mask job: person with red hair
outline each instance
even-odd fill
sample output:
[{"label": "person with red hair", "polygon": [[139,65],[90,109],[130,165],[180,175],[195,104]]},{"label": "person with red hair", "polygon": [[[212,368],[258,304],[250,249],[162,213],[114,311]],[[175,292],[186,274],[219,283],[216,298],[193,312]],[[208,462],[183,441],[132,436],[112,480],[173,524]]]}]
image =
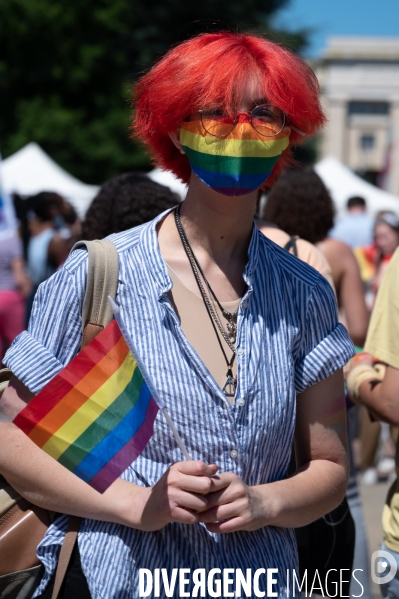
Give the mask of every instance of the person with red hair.
[{"label": "person with red hair", "polygon": [[267,104],[278,108],[290,127],[289,144],[284,150],[266,185],[259,185],[261,189],[270,186],[278,174],[292,162],[291,147],[301,141],[305,134],[311,136],[325,123],[325,116],[319,103],[319,86],[315,75],[308,65],[292,53],[278,45],[260,37],[230,33],[216,33],[202,35],[181,44],[168,53],[150,72],[141,79],[135,89],[136,111],[132,129],[148,148],[157,165],[173,172],[187,184],[190,180],[192,169],[186,157],[174,143],[169,133],[178,129],[183,121],[204,107],[222,107],[229,114],[235,114],[247,91],[256,101],[267,98]]},{"label": "person with red hair", "polygon": [[[269,185],[291,159],[291,147],[306,135],[312,135],[324,122],[316,76],[302,60],[280,46],[255,35],[222,32],[200,35],[173,48],[136,84],[133,129],[151,153],[157,165],[170,169],[188,185],[186,200],[149,223],[109,237],[118,249],[120,267],[116,300],[122,316],[153,381],[177,427],[191,460],[185,461],[161,415],[156,416],[153,435],[141,455],[102,496],[39,450],[12,425],[1,424],[0,470],[25,497],[56,512],[83,516],[78,547],[66,576],[65,597],[79,588],[79,597],[196,596],[233,596],[262,596],[289,597],[298,555],[292,528],[305,525],[335,508],[345,496],[347,475],[345,411],[342,368],[355,351],[343,326],[338,323],[335,296],[329,284],[318,272],[265,238],[253,222],[259,191]],[[74,252],[61,270],[39,291],[29,331],[12,345],[5,362],[20,380],[4,394],[9,403],[37,392],[78,350],[81,332],[80,307],[84,293],[87,264],[84,250]],[[46,571],[34,597],[50,597],[56,560],[68,519],[59,515],[37,549]],[[293,441],[296,449],[297,471],[288,479],[287,472]]]}]

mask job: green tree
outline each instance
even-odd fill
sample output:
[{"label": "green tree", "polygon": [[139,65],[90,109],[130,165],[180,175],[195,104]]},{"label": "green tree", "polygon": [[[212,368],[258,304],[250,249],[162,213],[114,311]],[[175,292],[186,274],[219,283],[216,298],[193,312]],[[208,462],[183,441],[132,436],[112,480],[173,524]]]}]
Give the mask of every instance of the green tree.
[{"label": "green tree", "polygon": [[267,35],[270,39],[283,42],[297,52],[306,46],[307,32],[302,30],[293,35],[271,28],[272,16],[290,0],[204,0],[194,9],[192,3],[175,0],[47,0],[1,0],[0,5],[0,147],[5,158],[30,141],[36,141],[62,166],[85,182],[99,183],[120,172],[150,168],[149,161],[140,147],[130,138],[128,132],[130,115],[129,98],[134,80],[171,46],[199,32],[224,29],[249,30]]}]

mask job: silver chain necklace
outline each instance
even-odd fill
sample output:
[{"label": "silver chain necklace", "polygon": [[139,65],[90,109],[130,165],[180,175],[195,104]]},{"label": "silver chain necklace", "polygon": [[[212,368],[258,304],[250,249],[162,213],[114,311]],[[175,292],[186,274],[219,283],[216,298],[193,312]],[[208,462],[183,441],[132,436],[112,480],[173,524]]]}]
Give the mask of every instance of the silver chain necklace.
[{"label": "silver chain necklace", "polygon": [[[227,397],[234,397],[236,389],[237,383],[232,371],[232,367],[235,357],[235,343],[237,327],[236,321],[238,310],[233,314],[223,309],[218,300],[204,274],[202,269],[197,260],[189,242],[180,218],[180,205],[175,208],[174,212],[175,222],[182,244],[187,256],[207,311],[213,327],[227,366],[226,380],[222,390]],[[234,322],[234,329],[230,324],[230,329],[226,332],[217,312],[213,299],[214,299],[225,317],[229,319],[228,327],[231,322]],[[231,360],[228,360],[227,356],[219,336],[217,328],[233,353]],[[209,291],[209,298],[201,279],[201,275],[204,279]],[[232,329],[234,335],[230,334]]]}]

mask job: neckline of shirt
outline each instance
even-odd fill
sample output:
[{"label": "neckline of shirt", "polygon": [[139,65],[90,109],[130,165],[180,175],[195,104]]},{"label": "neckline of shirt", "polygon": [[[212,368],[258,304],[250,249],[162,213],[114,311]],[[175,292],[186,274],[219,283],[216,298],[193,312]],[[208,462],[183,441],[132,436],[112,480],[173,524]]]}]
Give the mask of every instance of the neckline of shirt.
[{"label": "neckline of shirt", "polygon": [[[165,262],[168,270],[172,276],[172,282],[175,278],[181,286],[189,293],[202,303],[203,300],[201,295],[197,294],[187,287],[184,283],[178,276],[169,264]],[[228,301],[229,302],[224,301],[220,301],[220,304],[226,309],[231,312],[238,308],[242,298],[237,298],[236,300]],[[173,290],[174,284],[172,288]]]},{"label": "neckline of shirt", "polygon": [[[165,211],[153,220],[143,227],[140,236],[140,244],[143,250],[142,257],[149,265],[151,275],[154,277],[159,288],[159,298],[172,289],[173,285],[166,263],[160,251],[156,228],[159,222],[166,217],[166,215],[174,210],[174,207]],[[248,294],[248,291],[252,291],[253,276],[257,266],[259,251],[259,238],[262,233],[258,230],[254,220],[251,239],[248,250],[248,261],[244,270],[243,278],[248,287],[247,291],[242,299]]]}]

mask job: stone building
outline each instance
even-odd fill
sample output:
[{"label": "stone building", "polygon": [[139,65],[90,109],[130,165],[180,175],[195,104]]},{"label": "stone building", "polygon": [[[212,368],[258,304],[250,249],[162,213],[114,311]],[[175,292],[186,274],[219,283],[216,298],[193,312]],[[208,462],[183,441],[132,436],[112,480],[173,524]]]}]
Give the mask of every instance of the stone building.
[{"label": "stone building", "polygon": [[323,102],[329,121],[321,140],[319,157],[334,156],[369,181],[382,187],[395,195],[399,195],[399,38],[377,37],[331,37],[321,58],[312,65],[318,76],[321,85]]}]

